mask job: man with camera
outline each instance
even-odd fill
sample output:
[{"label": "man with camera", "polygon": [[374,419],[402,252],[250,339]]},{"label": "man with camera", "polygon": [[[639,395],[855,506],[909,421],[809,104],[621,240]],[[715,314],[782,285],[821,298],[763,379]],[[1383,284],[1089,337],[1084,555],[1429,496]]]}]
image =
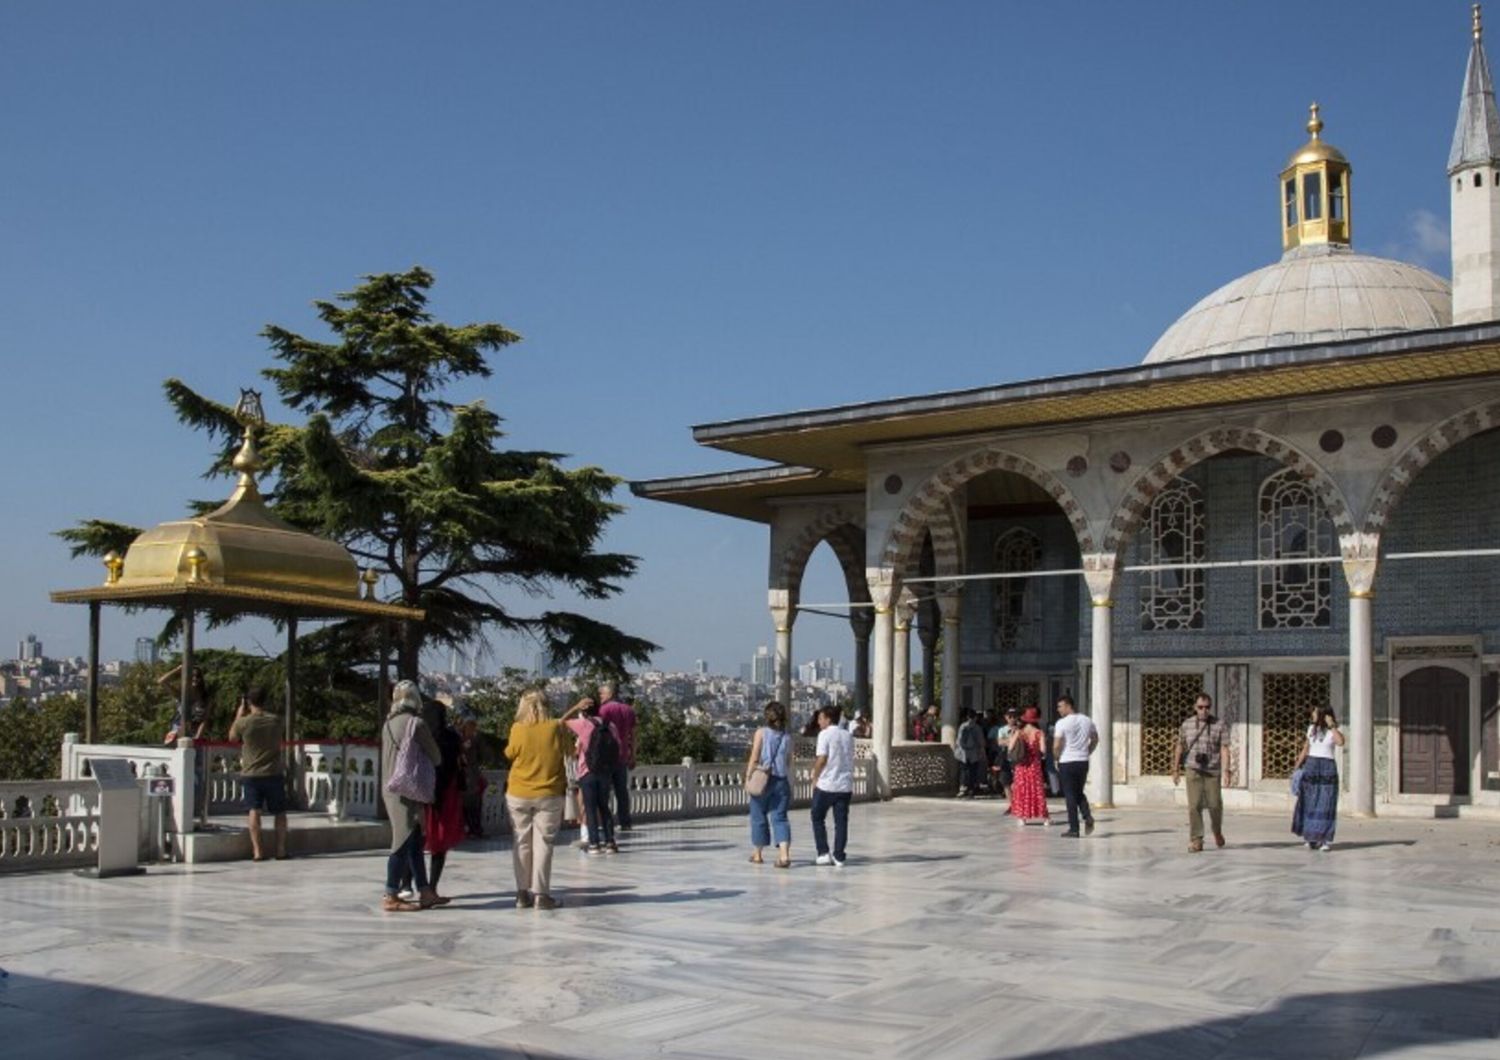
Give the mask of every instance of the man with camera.
[{"label": "man with camera", "polygon": [[1208,694],[1200,692],[1195,701],[1193,715],[1184,720],[1174,741],[1172,778],[1174,786],[1181,782],[1181,769],[1187,768],[1187,794],[1190,835],[1189,852],[1200,852],[1203,848],[1202,811],[1207,809],[1216,846],[1222,848],[1225,844],[1223,833],[1222,777],[1231,771],[1225,724],[1211,714],[1212,700]]}]

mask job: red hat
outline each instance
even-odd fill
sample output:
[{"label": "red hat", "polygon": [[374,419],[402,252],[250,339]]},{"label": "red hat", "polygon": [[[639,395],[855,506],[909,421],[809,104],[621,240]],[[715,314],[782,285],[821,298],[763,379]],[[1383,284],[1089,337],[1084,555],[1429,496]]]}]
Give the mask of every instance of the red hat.
[{"label": "red hat", "polygon": [[1040,724],[1041,718],[1038,707],[1031,706],[1024,709],[1021,715],[1021,722],[1028,724]]}]

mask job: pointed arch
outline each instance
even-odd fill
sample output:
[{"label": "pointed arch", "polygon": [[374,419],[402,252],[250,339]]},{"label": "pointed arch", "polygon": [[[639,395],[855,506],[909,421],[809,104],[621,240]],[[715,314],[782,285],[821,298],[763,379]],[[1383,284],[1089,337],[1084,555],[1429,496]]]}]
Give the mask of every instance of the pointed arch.
[{"label": "pointed arch", "polygon": [[1274,460],[1293,471],[1308,483],[1323,505],[1341,542],[1353,542],[1357,530],[1342,491],[1323,467],[1304,452],[1285,440],[1253,427],[1222,427],[1204,432],[1171,449],[1133,481],[1112,517],[1104,536],[1102,551],[1119,565],[1125,545],[1140,528],[1148,515],[1155,497],[1185,470],[1215,455],[1236,450],[1254,452]]},{"label": "pointed arch", "polygon": [[866,601],[870,598],[864,572],[864,531],[862,514],[845,505],[838,505],[822,512],[807,524],[783,551],[778,569],[778,583],[775,587],[795,592],[800,586],[806,566],[813,551],[824,541],[828,541],[844,573],[851,600]]},{"label": "pointed arch", "polygon": [[1396,507],[1415,478],[1445,452],[1479,433],[1500,427],[1500,401],[1491,401],[1462,411],[1428,430],[1405,449],[1386,470],[1372,494],[1363,524],[1365,534],[1378,536],[1385,530]]},{"label": "pointed arch", "polygon": [[[889,531],[881,556],[881,567],[901,572],[920,544],[924,530],[934,533],[934,552],[939,574],[962,572],[962,556],[956,551],[959,540],[957,511],[954,500],[958,490],[971,479],[991,471],[1003,471],[1021,475],[1047,492],[1059,505],[1073,529],[1083,553],[1094,552],[1094,536],[1083,507],[1055,475],[1026,458],[994,448],[987,447],[957,458],[930,476],[906,502]],[[938,528],[951,525],[955,531],[953,550],[944,541],[942,559],[939,554]]]}]

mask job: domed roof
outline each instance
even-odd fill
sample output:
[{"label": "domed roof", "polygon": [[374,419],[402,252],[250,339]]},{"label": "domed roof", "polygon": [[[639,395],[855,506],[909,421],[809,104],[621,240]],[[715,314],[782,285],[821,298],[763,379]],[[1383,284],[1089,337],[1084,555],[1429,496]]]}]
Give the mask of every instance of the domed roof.
[{"label": "domed roof", "polygon": [[1147,364],[1190,359],[1217,354],[1371,337],[1395,332],[1447,326],[1452,322],[1451,289],[1447,281],[1423,269],[1403,262],[1359,254],[1340,244],[1317,244],[1289,250],[1279,262],[1231,281],[1194,305],[1161,336],[1144,359]]}]

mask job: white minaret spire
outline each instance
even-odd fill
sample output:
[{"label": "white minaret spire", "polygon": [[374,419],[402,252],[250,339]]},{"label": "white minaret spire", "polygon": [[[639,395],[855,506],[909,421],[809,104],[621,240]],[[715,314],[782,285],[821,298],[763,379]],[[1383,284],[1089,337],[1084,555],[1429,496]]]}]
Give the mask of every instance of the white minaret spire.
[{"label": "white minaret spire", "polygon": [[1487,58],[1483,46],[1480,4],[1473,4],[1472,43],[1448,167],[1450,183],[1454,324],[1500,320],[1500,112],[1497,107]]}]

